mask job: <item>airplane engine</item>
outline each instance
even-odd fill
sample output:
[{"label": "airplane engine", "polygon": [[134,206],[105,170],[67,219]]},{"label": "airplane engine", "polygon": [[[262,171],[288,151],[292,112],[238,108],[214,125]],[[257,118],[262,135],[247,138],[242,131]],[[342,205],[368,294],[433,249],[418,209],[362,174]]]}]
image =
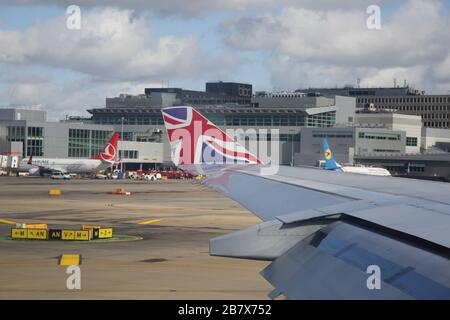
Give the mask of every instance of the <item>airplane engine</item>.
[{"label": "airplane engine", "polygon": [[31,175],[35,175],[39,174],[39,168],[32,168],[29,170],[29,174]]}]

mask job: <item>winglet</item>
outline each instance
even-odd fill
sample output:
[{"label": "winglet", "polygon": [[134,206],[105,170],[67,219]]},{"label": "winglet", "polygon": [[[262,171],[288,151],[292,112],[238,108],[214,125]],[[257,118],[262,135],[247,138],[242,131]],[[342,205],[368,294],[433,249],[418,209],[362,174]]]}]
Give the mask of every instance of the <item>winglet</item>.
[{"label": "winglet", "polygon": [[172,160],[176,166],[187,165],[191,165],[212,164],[216,165],[229,164],[261,164],[260,160],[232,138],[221,130],[193,108],[188,106],[176,106],[162,109],[163,118],[171,148]]},{"label": "winglet", "polygon": [[340,171],[341,169],[341,167],[335,160],[332,153],[327,140],[328,139],[324,138],[322,143],[323,143],[324,158],[325,164],[325,169],[328,170],[333,170]]}]

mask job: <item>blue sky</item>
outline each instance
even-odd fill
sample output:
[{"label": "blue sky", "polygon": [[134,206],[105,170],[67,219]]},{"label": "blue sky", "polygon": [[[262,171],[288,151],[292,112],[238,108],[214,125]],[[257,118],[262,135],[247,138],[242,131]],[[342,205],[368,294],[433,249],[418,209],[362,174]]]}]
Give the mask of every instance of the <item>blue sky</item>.
[{"label": "blue sky", "polygon": [[[450,1],[425,0],[380,0],[383,28],[378,34],[364,29],[366,6],[352,0],[355,5],[338,6],[330,0],[284,0],[276,2],[271,0],[233,0],[237,10],[224,0],[210,0],[201,5],[192,0],[187,0],[183,9],[176,0],[157,1],[147,6],[145,1],[136,1],[136,6],[128,9],[126,1],[114,0],[114,6],[119,8],[117,13],[107,4],[99,8],[81,5],[82,17],[90,16],[90,23],[99,23],[98,30],[107,24],[114,25],[127,9],[134,10],[134,15],[112,27],[115,32],[124,33],[124,46],[136,47],[136,51],[108,51],[108,30],[96,34],[96,27],[91,31],[82,30],[80,39],[66,47],[59,38],[68,38],[67,31],[57,32],[53,27],[65,14],[65,7],[57,1],[35,0],[33,5],[0,5],[0,40],[5,37],[0,46],[0,105],[19,104],[38,104],[58,113],[82,113],[87,104],[103,105],[104,97],[115,95],[127,90],[137,93],[147,85],[168,85],[203,90],[205,82],[219,80],[252,83],[255,90],[290,90],[307,86],[343,85],[356,82],[356,78],[362,78],[362,83],[369,86],[390,85],[395,76],[401,84],[404,77],[411,84],[431,92],[450,92],[450,75],[443,70],[450,65],[449,46],[427,39],[441,34],[443,43],[450,40],[442,28],[448,25]],[[95,43],[96,39],[107,45],[96,49],[85,47],[86,43]],[[419,39],[417,46],[404,40],[412,35],[417,35]],[[120,43],[113,42],[110,47],[120,48]],[[112,72],[118,65],[124,72]],[[136,15],[142,22],[135,23]],[[110,9],[110,16],[103,15]],[[52,29],[45,31],[42,26]],[[54,49],[51,39],[55,39]]]}]

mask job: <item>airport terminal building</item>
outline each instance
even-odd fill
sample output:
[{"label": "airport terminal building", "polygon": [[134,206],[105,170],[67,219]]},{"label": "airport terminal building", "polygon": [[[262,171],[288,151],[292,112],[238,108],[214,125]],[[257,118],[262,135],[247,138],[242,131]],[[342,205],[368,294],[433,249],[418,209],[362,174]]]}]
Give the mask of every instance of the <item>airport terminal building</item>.
[{"label": "airport terminal building", "polygon": [[402,87],[396,86],[392,87],[376,88],[364,88],[347,86],[343,88],[319,88],[299,89],[295,92],[301,92],[308,95],[329,96],[339,95],[355,97],[357,110],[373,108],[390,112],[395,112],[404,114],[417,115],[421,117],[423,122],[424,127],[445,129],[450,128],[450,95],[431,95],[427,94],[423,91],[414,89],[405,85]]},{"label": "airport terminal building", "polygon": [[[106,99],[104,108],[89,108],[90,118],[72,117],[59,122],[47,122],[45,111],[19,108],[0,109],[0,152],[4,155],[10,155],[60,158],[73,157],[90,157],[98,154],[114,130],[123,133],[119,148],[126,169],[152,168],[164,166],[172,166],[169,147],[160,108],[181,105],[192,105],[206,117],[223,129],[243,129],[244,133],[237,137],[246,146],[253,140],[265,140],[270,155],[272,151],[270,145],[274,140],[279,143],[278,158],[281,165],[314,165],[323,155],[321,144],[323,138],[327,137],[338,161],[345,163],[378,164],[389,169],[402,167],[406,173],[417,164],[421,156],[439,152],[440,158],[445,157],[449,150],[450,139],[449,130],[425,128],[423,117],[389,110],[363,107],[357,103],[362,98],[355,93],[335,91],[344,95],[323,95],[314,89],[306,92],[281,92],[275,93],[257,92],[253,94],[251,85],[231,82],[213,82],[205,84],[205,91],[197,91],[178,88],[146,88],[142,95],[123,95]],[[415,97],[410,91],[400,88],[383,88],[370,93],[370,97],[377,99],[388,93],[402,99],[406,96]],[[244,132],[249,129],[279,130],[276,134],[270,134],[264,138]],[[404,156],[416,157],[413,164]],[[450,170],[446,173],[440,170],[439,175],[450,175]],[[358,89],[357,94],[364,94],[363,88]]]},{"label": "airport terminal building", "polygon": [[[127,102],[134,97],[122,97],[122,105],[115,100],[113,106],[108,99],[105,108],[94,108],[87,111],[92,114],[92,123],[100,125],[110,125],[115,126],[123,124],[124,132],[124,139],[135,140],[141,140],[147,133],[158,132],[164,147],[164,163],[170,163],[170,148],[166,135],[161,112],[161,108],[176,105],[191,105],[211,121],[222,129],[267,129],[270,133],[272,129],[278,129],[278,134],[270,136],[270,140],[275,139],[279,141],[279,163],[287,165],[293,163],[294,153],[298,152],[300,132],[303,127],[318,127],[325,128],[354,121],[355,111],[355,99],[350,97],[314,97],[298,96],[287,99],[289,103],[277,97],[265,96],[253,97],[249,104],[230,103],[214,104],[206,100],[197,100],[196,104],[183,101],[173,104],[179,94],[179,90],[175,88],[153,88],[144,90],[151,95],[144,100],[151,101],[154,94],[172,94],[172,98],[165,97],[168,103],[157,106],[143,105],[134,105]],[[225,101],[237,101],[238,97],[220,96]],[[240,136],[236,138],[245,144],[246,136]],[[235,83],[236,88],[243,85]]]},{"label": "airport terminal building", "polygon": [[[74,122],[50,122],[46,120],[46,112],[41,110],[19,109],[0,109],[0,155],[6,155],[23,157],[70,158],[88,158],[99,154],[104,146],[110,138],[113,132],[120,131],[120,126],[106,125],[97,125],[92,123]],[[119,152],[126,168],[151,168],[158,164],[163,163],[163,146],[160,141],[124,141],[119,143]]]}]

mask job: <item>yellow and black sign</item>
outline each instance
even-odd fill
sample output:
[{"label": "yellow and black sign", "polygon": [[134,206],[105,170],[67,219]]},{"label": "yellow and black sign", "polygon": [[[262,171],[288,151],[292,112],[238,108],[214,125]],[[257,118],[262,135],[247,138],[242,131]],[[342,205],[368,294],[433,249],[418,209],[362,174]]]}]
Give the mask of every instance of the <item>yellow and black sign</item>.
[{"label": "yellow and black sign", "polygon": [[45,229],[28,229],[28,234],[27,238],[30,239],[46,240],[47,238],[47,230]]},{"label": "yellow and black sign", "polygon": [[113,237],[113,228],[98,228],[86,230],[75,230],[53,229],[49,230],[43,229],[11,228],[11,238],[16,239],[26,239],[49,240],[57,240],[80,241],[88,241],[92,239],[105,239]]},{"label": "yellow and black sign", "polygon": [[64,240],[75,240],[75,230],[62,230],[62,235],[61,239]]},{"label": "yellow and black sign", "polygon": [[61,240],[62,238],[62,230],[58,229],[51,229],[49,232],[49,240]]},{"label": "yellow and black sign", "polygon": [[90,239],[90,231],[88,230],[61,230],[61,240],[83,241],[89,241]]},{"label": "yellow and black sign", "polygon": [[112,238],[113,236],[113,229],[111,228],[95,228],[93,234],[93,239],[101,239]]},{"label": "yellow and black sign", "polygon": [[19,228],[12,228],[11,231],[11,238],[16,239],[26,239],[28,234],[27,229]]},{"label": "yellow and black sign", "polygon": [[77,230],[79,231],[75,231],[75,237],[74,235],[75,240],[80,241],[89,241],[90,239],[90,231],[88,230]]},{"label": "yellow and black sign", "polygon": [[16,228],[12,228],[11,231],[11,237],[14,239],[29,239],[46,240],[47,238],[47,230],[43,229],[30,229]]}]

